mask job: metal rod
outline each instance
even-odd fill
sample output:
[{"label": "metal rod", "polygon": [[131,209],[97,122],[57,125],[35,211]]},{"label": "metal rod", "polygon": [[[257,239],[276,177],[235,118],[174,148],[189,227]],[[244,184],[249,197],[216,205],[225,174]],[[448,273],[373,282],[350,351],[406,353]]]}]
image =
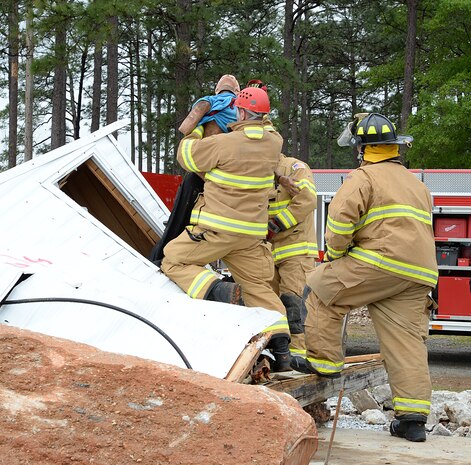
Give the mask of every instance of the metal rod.
[{"label": "metal rod", "polygon": [[324,465],[328,465],[334,437],[336,429],[337,422],[340,409],[342,397],[343,396],[344,388],[342,387],[339,392],[339,394],[335,413],[334,417],[332,433],[331,434],[328,448],[326,458],[324,464]]}]

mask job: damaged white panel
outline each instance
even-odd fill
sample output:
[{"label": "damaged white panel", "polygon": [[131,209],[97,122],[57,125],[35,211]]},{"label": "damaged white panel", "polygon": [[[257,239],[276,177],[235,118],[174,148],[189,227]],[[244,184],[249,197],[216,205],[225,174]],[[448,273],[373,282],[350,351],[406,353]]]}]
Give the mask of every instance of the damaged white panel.
[{"label": "damaged white panel", "polygon": [[[4,297],[10,292],[6,301],[29,299],[28,303],[4,305],[0,308],[0,322],[89,344],[104,350],[138,356],[183,367],[185,363],[177,351],[152,325],[156,326],[172,339],[194,369],[222,378],[226,375],[251,337],[279,319],[280,313],[258,308],[249,308],[192,299],[186,295],[128,241],[105,225],[86,208],[67,195],[67,182],[82,171],[90,173],[90,160],[98,167],[100,176],[106,176],[107,193],[115,190],[128,208],[142,219],[138,226],[155,237],[162,234],[169,212],[163,203],[121,150],[110,133],[124,125],[116,123],[89,136],[0,174],[0,216],[2,220],[0,231],[0,296]],[[37,302],[37,298],[64,300],[75,299],[81,302]],[[95,303],[101,303],[135,314],[138,318]],[[76,194],[86,199],[94,206],[90,191]],[[22,273],[31,275],[10,291]],[[76,190],[83,186],[77,181]]]},{"label": "damaged white panel", "polygon": [[[50,335],[86,343],[107,351],[128,354],[184,367],[186,363],[174,346],[160,333],[145,322],[148,321],[165,333],[179,349],[193,369],[224,378],[250,338],[274,322],[279,314],[262,309],[241,307],[213,302],[191,299],[183,293],[160,272],[156,272],[157,281],[169,285],[165,293],[161,287],[139,282],[111,269],[107,264],[84,256],[75,256],[70,263],[54,261],[47,269],[31,269],[34,274],[15,287],[8,297],[7,302],[24,301],[30,302],[2,306],[0,313],[0,322]],[[131,313],[141,318],[132,317]]]}]

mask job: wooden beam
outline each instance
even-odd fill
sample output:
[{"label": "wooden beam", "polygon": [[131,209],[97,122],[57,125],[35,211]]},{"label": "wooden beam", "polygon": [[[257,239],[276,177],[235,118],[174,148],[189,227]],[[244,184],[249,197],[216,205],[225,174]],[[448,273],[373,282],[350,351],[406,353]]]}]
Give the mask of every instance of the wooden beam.
[{"label": "wooden beam", "polygon": [[344,369],[340,378],[333,379],[314,375],[306,375],[300,374],[288,379],[274,380],[264,385],[268,388],[287,393],[294,397],[300,404],[303,407],[316,403],[322,402],[331,397],[338,395],[342,387],[345,394],[357,391],[387,383],[387,374],[381,361],[372,361],[348,367]]},{"label": "wooden beam", "polygon": [[257,359],[261,352],[267,345],[273,333],[269,332],[255,337],[249,342],[241,353],[225,378],[228,381],[241,383],[247,376],[255,364]]},{"label": "wooden beam", "polygon": [[147,238],[151,244],[155,244],[160,239],[157,234],[145,221],[136,210],[119,191],[100,168],[96,165],[92,159],[88,159],[85,164],[108,191],[120,204],[137,226]]}]

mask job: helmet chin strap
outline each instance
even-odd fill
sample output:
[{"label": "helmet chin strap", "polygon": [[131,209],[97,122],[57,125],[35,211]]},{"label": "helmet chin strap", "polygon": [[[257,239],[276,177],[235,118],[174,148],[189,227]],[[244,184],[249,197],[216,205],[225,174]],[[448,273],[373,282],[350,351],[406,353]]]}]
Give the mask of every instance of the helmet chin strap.
[{"label": "helmet chin strap", "polygon": [[359,164],[363,163],[364,159],[364,146],[363,146],[359,144],[357,147],[358,148],[358,152],[357,157]]}]

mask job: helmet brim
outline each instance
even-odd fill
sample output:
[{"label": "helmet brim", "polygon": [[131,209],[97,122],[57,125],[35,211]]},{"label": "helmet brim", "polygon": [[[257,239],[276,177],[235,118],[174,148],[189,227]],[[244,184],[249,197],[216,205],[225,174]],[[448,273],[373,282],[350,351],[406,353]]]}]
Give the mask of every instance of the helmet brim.
[{"label": "helmet brim", "polygon": [[408,145],[412,144],[413,140],[414,140],[412,136],[397,136],[396,139],[391,140],[387,141],[379,141],[364,143],[363,141],[361,144],[362,146],[367,145]]}]

